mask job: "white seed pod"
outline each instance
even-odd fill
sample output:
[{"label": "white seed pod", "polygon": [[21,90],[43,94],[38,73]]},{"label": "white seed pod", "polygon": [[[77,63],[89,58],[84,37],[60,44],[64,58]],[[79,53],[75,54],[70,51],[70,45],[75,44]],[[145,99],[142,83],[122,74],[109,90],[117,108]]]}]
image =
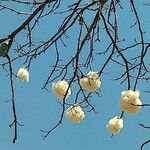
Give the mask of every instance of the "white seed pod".
[{"label": "white seed pod", "polygon": [[134,113],[138,112],[141,108],[142,107],[137,105],[142,105],[142,103],[140,99],[139,98],[140,94],[139,91],[135,91],[129,90],[127,91],[123,91],[121,95],[121,99],[119,103],[120,107],[121,110],[129,113]]},{"label": "white seed pod", "polygon": [[25,79],[28,83],[29,79],[29,73],[27,69],[25,68],[20,68],[18,71],[17,76],[20,80],[25,81]]},{"label": "white seed pod", "polygon": [[115,116],[115,117],[109,120],[107,125],[106,126],[106,127],[111,134],[118,134],[121,130],[123,127],[123,119],[121,118],[118,117],[120,116]]},{"label": "white seed pod", "polygon": [[100,78],[98,74],[98,72],[93,72],[91,71],[86,75],[87,76],[80,79],[80,84],[82,88],[83,89],[90,92],[96,91],[99,87],[100,88],[101,83]]},{"label": "white seed pod", "polygon": [[[52,84],[52,90],[55,96],[57,96],[60,100],[64,100],[69,97],[71,93],[71,88],[70,90],[69,85],[67,81],[65,80],[61,80],[57,81],[57,82]],[[66,93],[67,91],[67,95]]]},{"label": "white seed pod", "polygon": [[81,107],[79,105],[75,104],[75,105],[69,107],[66,111],[66,117],[71,121],[75,123],[78,123],[85,118],[85,114]]}]

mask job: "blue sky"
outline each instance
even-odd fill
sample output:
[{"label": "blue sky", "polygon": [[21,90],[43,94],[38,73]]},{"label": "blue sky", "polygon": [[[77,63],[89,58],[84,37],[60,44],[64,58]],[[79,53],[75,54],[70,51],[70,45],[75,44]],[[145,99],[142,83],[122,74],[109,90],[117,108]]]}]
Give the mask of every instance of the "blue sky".
[{"label": "blue sky", "polygon": [[[62,124],[48,136],[46,140],[42,140],[40,129],[46,130],[49,129],[55,125],[59,119],[61,112],[61,106],[58,99],[51,93],[51,84],[48,85],[48,91],[41,89],[45,80],[46,80],[48,75],[51,70],[51,66],[54,62],[55,54],[54,47],[51,47],[47,53],[40,56],[35,60],[32,63],[30,67],[30,79],[29,83],[22,82],[14,77],[14,83],[16,95],[16,106],[19,123],[23,124],[24,126],[18,128],[18,139],[16,144],[12,144],[13,132],[13,128],[8,128],[12,120],[11,102],[4,102],[10,99],[10,87],[9,78],[6,71],[1,68],[0,75],[0,133],[0,148],[4,150],[47,150],[51,149],[56,150],[101,150],[99,149],[108,150],[112,149],[119,150],[133,150],[140,149],[141,142],[142,143],[150,138],[150,130],[143,129],[137,124],[142,122],[147,125],[150,125],[148,117],[150,110],[149,108],[142,108],[139,113],[131,115],[125,114],[124,127],[120,133],[112,138],[110,133],[107,131],[106,126],[108,120],[113,117],[121,114],[118,103],[120,98],[120,93],[128,88],[127,87],[125,82],[122,86],[119,81],[112,80],[122,71],[122,68],[117,67],[112,63],[109,64],[101,77],[102,83],[100,97],[95,94],[92,95],[91,101],[99,113],[89,112],[85,109],[86,117],[80,124],[75,124],[71,122],[64,117]],[[130,27],[135,21],[130,9],[128,9],[130,3],[122,3],[125,12],[121,13],[122,10],[118,10],[118,16],[120,27],[119,31],[121,38],[129,39],[123,43],[124,47],[125,47],[132,42],[134,37],[138,37],[137,31],[131,30]],[[6,36],[19,26],[26,17],[18,15],[9,11],[0,11],[0,23],[0,39]],[[62,16],[57,15],[54,20],[52,19],[55,15],[53,14],[48,17],[42,19],[39,25],[34,31],[33,35],[36,40],[44,40],[56,31]],[[64,40],[67,44],[66,48],[61,45],[58,45],[63,63],[71,58],[74,53],[76,46],[75,36],[77,36],[75,28],[69,31],[70,38]],[[144,31],[149,29],[149,24],[150,22],[148,13],[149,7],[143,5],[136,1],[136,5],[139,10],[140,19],[141,19]],[[145,93],[144,90],[148,90],[149,86],[146,82],[140,81],[138,85],[141,95],[140,97],[143,103],[149,103],[149,94]],[[96,71],[100,70],[100,69],[108,55],[98,56],[95,55],[95,59],[93,63],[92,69]],[[13,63],[13,70],[15,74],[19,68],[23,66],[23,59],[19,59]],[[102,45],[98,46],[96,50],[98,52],[102,50],[107,42],[106,34],[103,29],[102,35]],[[75,92],[77,87],[73,86],[72,94],[66,101],[70,103],[73,102]],[[16,38],[17,42],[24,43],[21,33]],[[20,10],[30,11],[30,9],[19,6],[12,6]],[[127,57],[131,57],[138,52],[133,52],[126,54]],[[11,47],[11,56],[15,55],[13,51],[15,44]],[[0,58],[0,63],[6,62],[5,58]],[[150,145],[146,145],[144,150],[150,150]],[[147,33],[144,39],[148,40],[149,38]],[[81,60],[86,53],[83,50]],[[85,18],[90,21],[92,16]],[[85,75],[89,70],[84,70]],[[67,76],[71,75],[71,69]],[[5,3],[10,5],[11,7],[12,3]],[[87,45],[84,49],[85,51],[88,47]],[[150,63],[146,61],[149,67]],[[63,5],[61,9],[65,8]]]}]

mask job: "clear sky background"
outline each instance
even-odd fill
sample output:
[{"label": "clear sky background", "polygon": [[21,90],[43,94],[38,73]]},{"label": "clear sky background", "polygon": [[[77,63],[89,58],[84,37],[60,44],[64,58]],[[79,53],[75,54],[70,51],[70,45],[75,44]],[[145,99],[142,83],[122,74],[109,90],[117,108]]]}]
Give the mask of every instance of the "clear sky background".
[{"label": "clear sky background", "polygon": [[[46,130],[49,129],[55,125],[59,119],[61,111],[61,106],[58,99],[51,93],[51,85],[48,86],[49,91],[41,90],[43,84],[52,68],[49,67],[54,63],[55,54],[52,46],[47,53],[42,55],[32,62],[30,69],[30,79],[29,83],[19,81],[18,79],[14,77],[14,81],[16,96],[16,104],[19,123],[24,125],[23,127],[19,127],[18,134],[18,139],[16,144],[12,144],[13,133],[13,128],[8,128],[13,118],[12,116],[11,103],[6,101],[10,99],[10,86],[8,73],[1,68],[0,69],[0,149],[7,150],[51,150],[49,149],[58,150],[93,150],[136,150],[140,149],[140,145],[146,140],[150,139],[150,130],[144,129],[139,126],[138,123],[143,123],[150,126],[149,114],[150,112],[150,108],[142,108],[139,113],[131,115],[125,114],[124,127],[120,133],[112,138],[110,133],[106,130],[106,125],[109,119],[117,115],[121,114],[118,104],[120,97],[120,93],[127,88],[126,84],[121,85],[119,81],[112,80],[119,74],[122,68],[117,68],[114,63],[109,64],[101,77],[102,83],[100,94],[100,98],[95,94],[92,95],[91,101],[95,108],[99,113],[89,112],[85,109],[86,117],[80,124],[75,124],[71,122],[64,117],[62,124],[48,136],[46,140],[42,140],[40,129]],[[134,37],[138,37],[137,31],[131,30],[130,27],[135,21],[130,9],[128,0],[123,0],[126,2],[122,2],[123,10],[118,9],[118,21],[120,26],[119,30],[121,38],[129,39],[123,43],[125,47],[131,43]],[[44,40],[56,31],[59,24],[62,20],[63,16],[52,14],[48,17],[42,19],[39,25],[34,31],[33,35],[36,40]],[[16,15],[10,11],[0,11],[0,39],[6,36],[11,32],[18,27],[27,16]],[[69,31],[70,39],[64,39],[67,44],[67,49],[61,45],[58,45],[63,62],[67,61],[73,54],[76,47],[75,39],[76,35],[76,29],[74,29]],[[146,1],[135,2],[142,24],[143,30],[149,32],[150,26],[149,7],[142,4]],[[140,97],[143,103],[149,103],[149,95],[143,91],[149,90],[149,84],[141,81],[138,85],[141,95]],[[101,56],[96,56],[92,68],[95,71],[99,71],[107,56],[103,55]],[[25,12],[32,12],[29,8],[21,5],[17,6],[11,2],[6,2],[7,6],[11,6]],[[102,44],[95,50],[98,52],[102,51],[108,38],[105,35],[104,30],[101,34],[102,38]],[[23,60],[20,59],[12,64],[14,73],[17,73],[18,69],[23,66]],[[76,88],[74,87],[72,94],[67,100],[70,104],[72,102]],[[16,37],[16,40],[23,44],[23,38],[20,38],[21,35]],[[131,52],[126,55],[131,58],[136,52]],[[146,40],[150,39],[150,34],[146,34],[145,38]],[[6,62],[5,58],[0,58],[0,63]],[[150,145],[146,145],[144,150],[150,150]],[[90,21],[92,14],[85,19]],[[60,10],[65,8],[66,4],[64,3]],[[149,58],[146,62],[150,65]],[[15,43],[11,50],[11,52],[15,47]],[[55,16],[55,20],[51,19]],[[89,71],[85,70],[85,74]],[[13,51],[12,53],[12,57],[14,55]]]}]

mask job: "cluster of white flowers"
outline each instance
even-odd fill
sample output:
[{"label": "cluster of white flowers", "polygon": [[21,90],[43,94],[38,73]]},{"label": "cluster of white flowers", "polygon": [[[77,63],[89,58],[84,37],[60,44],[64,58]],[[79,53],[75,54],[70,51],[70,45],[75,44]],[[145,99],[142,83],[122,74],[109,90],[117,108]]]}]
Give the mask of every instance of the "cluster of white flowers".
[{"label": "cluster of white flowers", "polygon": [[[132,113],[134,113],[140,110],[142,103],[140,99],[139,98],[140,94],[139,91],[126,90],[128,91],[123,91],[121,94],[121,99],[119,103],[120,107],[121,110],[125,112]],[[82,88],[83,89],[89,92],[91,92],[95,91],[100,88],[101,84],[101,81],[98,72],[94,72],[90,71],[86,76],[80,79],[80,84]],[[60,80],[55,83],[52,84],[52,90],[55,95],[61,100],[64,100],[69,97],[71,93],[71,89],[69,86],[68,82],[65,80]],[[81,121],[85,118],[85,114],[80,105],[76,104],[70,106],[65,112],[67,118],[71,121],[75,123],[79,123]],[[108,121],[108,123],[106,126],[109,132],[113,134],[118,134],[121,130],[123,127],[123,118],[118,116],[116,116],[114,117]]]},{"label": "cluster of white flowers", "polygon": [[119,133],[120,131],[123,127],[123,119],[121,118],[118,117],[120,116],[115,116],[114,118],[110,119],[107,125],[106,126],[110,133],[115,134]]},{"label": "cluster of white flowers", "polygon": [[81,107],[82,106],[77,105],[79,104],[74,104],[74,105],[69,107],[66,111],[66,117],[71,121],[75,123],[78,123],[85,118],[85,116],[84,112]]},{"label": "cluster of white flowers", "polygon": [[[141,107],[142,103],[140,99],[139,98],[140,94],[139,91],[127,90],[128,91],[123,91],[121,94],[121,99],[119,103],[120,107],[121,110],[125,112],[131,113],[135,113],[139,111]],[[83,89],[89,92],[91,92],[96,91],[99,87],[100,89],[101,83],[100,78],[98,72],[94,72],[90,71],[86,76],[80,79],[80,84],[82,88]],[[57,96],[60,100],[64,100],[67,98],[71,95],[71,89],[69,86],[68,82],[65,80],[60,80],[55,83],[52,84],[52,90],[56,97]],[[83,110],[80,105],[76,104],[70,106],[65,112],[67,118],[71,121],[75,123],[79,123],[85,118],[85,114]],[[121,117],[117,116],[114,117],[108,121],[106,127],[111,134],[118,134],[121,130],[123,127],[123,120]],[[24,68],[20,68],[18,72],[17,77],[21,80],[26,80],[28,83],[29,79],[29,74],[28,70]]]},{"label": "cluster of white flowers", "polygon": [[18,71],[17,76],[20,80],[24,81],[25,79],[28,83],[29,79],[29,73],[27,69],[25,68],[20,68]]},{"label": "cluster of white flowers", "polygon": [[[141,108],[142,107],[142,103],[140,99],[139,100],[140,93],[139,91],[127,90],[128,91],[123,91],[121,94],[121,100],[119,101],[120,109],[125,112],[131,113],[135,113],[139,111]],[[106,126],[110,133],[115,134],[119,133],[120,131],[123,127],[123,119],[121,117],[117,116],[109,120],[108,124]]]},{"label": "cluster of white flowers", "polygon": [[[83,89],[88,91],[91,92],[95,91],[100,87],[101,83],[98,72],[92,72],[90,71],[86,76],[86,77],[80,79],[80,84]],[[55,96],[57,96],[60,100],[64,100],[70,96],[71,94],[71,88],[69,86],[68,82],[65,80],[61,80],[57,81],[58,82],[52,84],[52,90]],[[85,116],[84,112],[81,107],[81,106],[77,105],[79,104],[74,104],[74,105],[69,107],[66,111],[66,117],[73,122],[79,123],[79,122],[85,118]]]},{"label": "cluster of white flowers", "polygon": [[135,113],[139,111],[141,107],[140,105],[142,105],[142,103],[140,99],[139,98],[140,94],[139,91],[135,91],[129,90],[127,91],[123,91],[121,94],[121,99],[119,103],[121,110],[125,112],[131,113]]},{"label": "cluster of white flowers", "polygon": [[61,100],[66,100],[64,99],[68,98],[71,93],[71,90],[67,81],[65,80],[61,80],[57,81],[57,82],[52,84],[52,90],[55,95],[56,96]]},{"label": "cluster of white flowers", "polygon": [[101,83],[100,78],[98,72],[93,72],[91,71],[86,75],[87,76],[80,79],[80,84],[82,88],[83,89],[88,91],[91,92],[95,91],[99,88],[100,88]]}]

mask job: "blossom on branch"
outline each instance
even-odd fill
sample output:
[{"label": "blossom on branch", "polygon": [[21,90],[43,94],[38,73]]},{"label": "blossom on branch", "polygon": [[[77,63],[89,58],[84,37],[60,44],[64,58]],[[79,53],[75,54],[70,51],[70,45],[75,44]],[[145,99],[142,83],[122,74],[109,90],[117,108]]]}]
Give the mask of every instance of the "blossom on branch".
[{"label": "blossom on branch", "polygon": [[57,82],[52,84],[52,90],[55,96],[57,96],[60,100],[64,100],[70,96],[71,92],[71,90],[67,81],[63,80],[61,80],[57,81]]},{"label": "blossom on branch", "polygon": [[100,88],[101,83],[100,78],[98,72],[94,72],[90,71],[86,76],[80,79],[80,84],[82,88],[82,89],[86,90],[90,92],[96,91],[99,87]]},{"label": "blossom on branch", "polygon": [[66,117],[71,121],[75,123],[78,123],[85,118],[85,116],[84,112],[81,107],[82,106],[80,106],[76,104],[74,105],[69,107],[66,111]]},{"label": "blossom on branch", "polygon": [[120,107],[122,111],[130,113],[134,113],[138,112],[141,108],[142,103],[140,99],[139,98],[140,94],[139,91],[135,91],[129,90],[127,91],[123,91],[121,94],[121,99],[119,103]]},{"label": "blossom on branch", "polygon": [[107,125],[106,126],[109,132],[113,134],[118,134],[121,130],[123,127],[123,119],[121,118],[118,117],[120,116],[115,116],[114,118],[110,119]]},{"label": "blossom on branch", "polygon": [[25,79],[28,83],[29,79],[29,73],[27,69],[23,67],[24,68],[20,68],[18,71],[17,76],[19,79],[24,81]]}]

